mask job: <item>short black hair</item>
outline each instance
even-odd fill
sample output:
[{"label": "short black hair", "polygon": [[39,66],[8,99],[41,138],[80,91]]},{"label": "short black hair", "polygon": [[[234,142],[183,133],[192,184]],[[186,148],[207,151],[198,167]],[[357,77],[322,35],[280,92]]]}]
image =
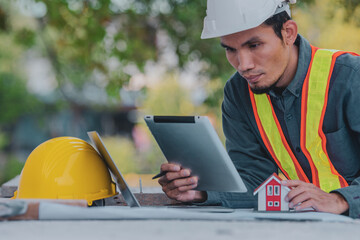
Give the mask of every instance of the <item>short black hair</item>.
[{"label": "short black hair", "polygon": [[283,40],[283,38],[281,32],[283,25],[283,24],[289,20],[291,20],[291,18],[286,11],[283,11],[267,19],[267,20],[263,23],[272,27],[276,35],[282,40]]}]

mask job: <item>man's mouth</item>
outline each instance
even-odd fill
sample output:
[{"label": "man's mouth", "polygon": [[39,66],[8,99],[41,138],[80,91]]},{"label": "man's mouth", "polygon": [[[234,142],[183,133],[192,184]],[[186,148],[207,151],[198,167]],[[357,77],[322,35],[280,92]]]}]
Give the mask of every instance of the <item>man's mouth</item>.
[{"label": "man's mouth", "polygon": [[243,77],[247,80],[249,84],[254,84],[258,82],[263,74],[261,73],[262,74],[248,75],[244,75]]}]

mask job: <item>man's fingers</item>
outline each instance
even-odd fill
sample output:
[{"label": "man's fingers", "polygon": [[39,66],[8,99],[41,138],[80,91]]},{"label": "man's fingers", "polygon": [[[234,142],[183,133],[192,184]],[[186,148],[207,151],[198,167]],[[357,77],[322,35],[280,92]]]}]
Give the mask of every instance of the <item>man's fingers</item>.
[{"label": "man's fingers", "polygon": [[293,200],[292,199],[299,195],[303,194],[305,192],[311,193],[317,189],[313,184],[306,183],[299,180],[286,180],[281,182],[282,185],[287,186],[291,188],[291,190],[286,197],[285,200],[289,202]]},{"label": "man's fingers", "polygon": [[[293,186],[291,190],[285,198],[285,201],[291,202],[296,197],[303,194],[306,192],[308,196],[314,192],[315,191],[317,191],[317,188],[312,184],[307,183],[303,182],[300,181],[300,184],[294,183],[295,184],[293,185],[297,184],[295,188],[295,186]],[[291,180],[291,182],[294,181],[298,181],[296,180]]]},{"label": "man's fingers", "polygon": [[165,176],[168,181],[171,181],[176,179],[189,177],[191,174],[190,170],[188,169],[182,169],[181,171],[175,172],[168,172]]},{"label": "man's fingers", "polygon": [[306,190],[306,188],[302,186],[297,186],[299,187],[294,188],[289,192],[285,198],[285,200],[289,202],[293,200],[296,196],[303,194]]},{"label": "man's fingers", "polygon": [[306,182],[304,182],[300,180],[285,180],[281,181],[281,183],[284,187],[285,186],[292,188],[290,187],[296,187],[305,183]]},{"label": "man's fingers", "polygon": [[185,192],[189,190],[192,190],[197,187],[197,184],[192,184],[194,185],[183,186],[178,188],[179,191],[181,192]]},{"label": "man's fingers", "polygon": [[311,194],[308,192],[301,192],[301,193],[290,199],[289,203],[289,207],[292,208],[303,202],[308,201],[310,198],[311,200]]},{"label": "man's fingers", "polygon": [[296,206],[295,205],[295,210],[298,211],[300,211],[304,209],[311,208],[316,211],[318,211],[315,203],[314,200],[308,200],[306,201],[300,203],[302,204],[300,204]]},{"label": "man's fingers", "polygon": [[[195,184],[197,185],[198,180],[197,177],[191,177],[187,178],[179,179],[174,180],[163,186],[163,191],[170,191],[174,189],[180,188],[186,186],[194,185]],[[184,191],[186,190],[179,189],[179,191]]]},{"label": "man's fingers", "polygon": [[165,163],[161,165],[160,170],[163,172],[174,172],[179,171],[181,170],[181,166],[177,164],[169,163]]},{"label": "man's fingers", "polygon": [[164,185],[162,184],[167,183],[174,180],[179,179],[185,178],[190,176],[191,174],[190,170],[188,169],[182,169],[181,171],[173,172],[168,172],[162,177],[159,180],[160,185]]},{"label": "man's fingers", "polygon": [[173,190],[168,192],[167,195],[170,198],[174,199],[178,201],[185,202],[193,201],[195,196],[195,191],[190,190],[188,191],[182,192],[177,189],[175,189]]}]

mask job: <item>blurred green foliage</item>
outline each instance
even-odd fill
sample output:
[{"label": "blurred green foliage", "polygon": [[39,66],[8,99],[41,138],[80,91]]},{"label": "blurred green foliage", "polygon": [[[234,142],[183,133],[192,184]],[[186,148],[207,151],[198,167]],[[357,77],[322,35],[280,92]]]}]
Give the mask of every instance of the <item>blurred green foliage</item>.
[{"label": "blurred green foliage", "polygon": [[143,102],[142,107],[146,113],[153,115],[189,115],[200,114],[199,109],[195,107],[193,102],[191,100],[190,91],[180,85],[178,78],[174,74],[164,78],[150,88],[147,89],[147,96],[146,101]]},{"label": "blurred green foliage", "polygon": [[5,124],[10,123],[18,118],[18,117],[31,112],[33,115],[36,111],[36,107],[39,102],[35,97],[30,95],[27,90],[23,82],[17,76],[12,73],[8,72],[0,72],[0,104],[1,108],[0,121],[0,126]]},{"label": "blurred green foliage", "polygon": [[111,136],[105,137],[107,136],[103,137],[103,141],[106,146],[107,149],[110,153],[115,163],[118,167],[120,171],[124,174],[128,173],[139,172],[139,165],[137,161],[135,149],[135,147],[133,143],[129,138],[113,136],[109,137]]},{"label": "blurred green foliage", "polygon": [[[352,5],[346,1],[317,0],[310,8],[302,8],[296,9],[293,14],[294,18],[298,24],[299,32],[308,39],[310,43],[316,46],[324,48],[337,49],[355,52],[360,52],[360,1],[357,1]],[[345,4],[346,8],[342,7],[341,3]]]},{"label": "blurred green foliage", "polygon": [[16,157],[12,156],[9,156],[6,162],[0,169],[0,183],[2,183],[10,180],[16,176],[20,173],[24,165],[24,163],[23,161],[19,161]]}]

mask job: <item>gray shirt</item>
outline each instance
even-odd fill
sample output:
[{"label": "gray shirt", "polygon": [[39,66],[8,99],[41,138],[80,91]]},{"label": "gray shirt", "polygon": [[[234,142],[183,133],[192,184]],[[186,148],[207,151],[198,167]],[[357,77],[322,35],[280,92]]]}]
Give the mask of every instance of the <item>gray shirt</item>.
[{"label": "gray shirt", "polygon": [[[330,158],[335,168],[346,180],[350,186],[333,191],[341,194],[348,201],[350,208],[348,214],[354,218],[360,218],[360,80],[360,57],[344,54],[337,58],[330,82],[328,102],[324,119],[323,128],[327,141],[327,150]],[[222,105],[223,119],[223,128],[226,138],[226,148],[235,166],[248,188],[248,193],[208,192],[208,199],[206,203],[231,207],[255,207],[256,199],[253,195],[253,190],[274,172],[278,172],[278,168],[265,146],[262,140],[256,124],[249,96],[247,81],[236,72],[227,82],[224,91],[224,100]],[[305,173],[311,181],[311,171],[308,162],[300,148],[301,93],[302,85],[307,73],[311,58],[311,47],[307,40],[299,35],[295,44],[299,45],[299,56],[297,70],[295,76],[287,88],[279,94],[271,90],[269,94],[276,114],[288,142]]]}]

